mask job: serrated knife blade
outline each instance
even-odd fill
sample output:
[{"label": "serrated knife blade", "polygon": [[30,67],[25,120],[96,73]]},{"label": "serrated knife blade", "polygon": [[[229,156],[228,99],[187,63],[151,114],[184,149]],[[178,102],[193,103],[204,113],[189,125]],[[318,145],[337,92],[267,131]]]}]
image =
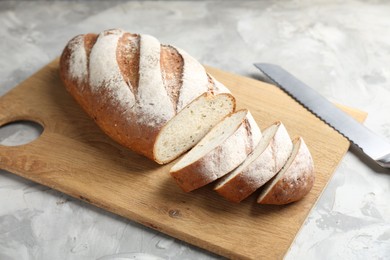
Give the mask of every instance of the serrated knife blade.
[{"label": "serrated knife blade", "polygon": [[254,65],[275,83],[279,87],[290,95],[316,116],[336,130],[364,152],[368,156],[381,166],[385,168],[390,168],[390,142],[379,136],[338,108],[316,91],[298,79],[278,65],[266,63],[255,63]]}]

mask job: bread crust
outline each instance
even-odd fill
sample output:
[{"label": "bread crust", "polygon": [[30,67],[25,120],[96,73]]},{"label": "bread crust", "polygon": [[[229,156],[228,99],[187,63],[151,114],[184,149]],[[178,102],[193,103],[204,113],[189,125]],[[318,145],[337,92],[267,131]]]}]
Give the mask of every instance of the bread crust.
[{"label": "bread crust", "polygon": [[[128,108],[117,105],[110,97],[109,89],[101,88],[97,91],[92,91],[89,82],[89,75],[85,78],[78,80],[74,78],[70,75],[70,55],[72,51],[72,40],[65,48],[60,59],[60,75],[65,87],[83,109],[96,123],[103,131],[114,140],[123,146],[130,147],[134,150],[150,158],[154,158],[148,147],[153,146],[153,141],[158,132],[157,128],[152,128],[137,124],[132,124],[136,119],[136,115]],[[87,37],[85,35],[76,37]]]},{"label": "bread crust", "polygon": [[170,173],[177,183],[185,192],[189,192],[193,190],[197,189],[210,183],[230,172],[246,159],[247,155],[251,152],[260,140],[261,136],[260,130],[248,110],[247,115],[236,129],[233,134],[216,147],[200,158],[192,163],[176,171],[171,170]]},{"label": "bread crust", "polygon": [[[283,166],[287,160],[292,150],[292,144],[289,135],[281,122],[277,122],[273,124],[278,127],[274,135],[265,149],[257,158],[244,169],[233,177],[226,181],[223,179],[217,185],[215,189],[218,193],[220,195],[232,202],[239,203],[250,195],[272,178]],[[229,176],[224,177],[228,178]]]},{"label": "bread crust", "polygon": [[282,177],[278,180],[262,199],[259,198],[258,203],[263,204],[269,204],[282,205],[297,201],[303,198],[310,191],[314,184],[315,179],[314,164],[311,154],[305,143],[300,136],[292,141],[297,145],[299,145],[298,151],[293,161],[289,167],[284,173]]},{"label": "bread crust", "polygon": [[[180,110],[176,109],[181,93],[184,93],[186,87],[182,84],[182,78],[191,71],[182,72],[188,62],[174,47],[159,44],[160,48],[160,55],[152,56],[156,51],[150,50],[151,57],[143,57],[143,65],[147,67],[149,59],[151,63],[158,61],[159,66],[154,66],[160,71],[162,84],[154,98],[154,101],[149,101],[146,97],[150,92],[152,96],[156,91],[145,89],[140,84],[141,75],[149,75],[147,71],[140,71],[141,51],[143,47],[141,43],[142,37],[149,41],[154,37],[134,34],[117,29],[111,29],[98,34],[87,34],[75,36],[65,47],[60,58],[60,76],[65,87],[83,109],[109,137],[120,144],[155,161],[153,150],[155,141],[160,129]],[[203,89],[198,93],[187,91],[184,106],[188,104],[204,93],[212,95],[219,94],[213,90],[210,90],[207,73],[198,70],[196,73],[206,78],[204,86],[198,86]],[[115,58],[115,65],[105,68],[105,63],[99,67],[97,63],[92,64],[91,55],[96,60],[111,54],[113,58],[108,59],[111,63]],[[112,75],[112,78],[102,78],[99,82],[94,75],[100,75],[96,70]],[[165,99],[165,105],[156,104]],[[226,88],[220,92],[229,92]],[[197,62],[192,59],[190,63]],[[101,49],[96,49],[98,44]],[[144,92],[140,93],[142,87]],[[149,50],[144,48],[144,52]],[[153,71],[155,76],[157,71]]]},{"label": "bread crust", "polygon": [[[236,203],[240,202],[246,198],[251,194],[256,191],[259,187],[265,183],[276,174],[276,169],[271,146],[268,146],[259,157],[255,162],[246,169],[239,174],[238,174],[223,185],[215,188],[215,191],[229,201]],[[255,172],[256,174],[252,174]]]}]

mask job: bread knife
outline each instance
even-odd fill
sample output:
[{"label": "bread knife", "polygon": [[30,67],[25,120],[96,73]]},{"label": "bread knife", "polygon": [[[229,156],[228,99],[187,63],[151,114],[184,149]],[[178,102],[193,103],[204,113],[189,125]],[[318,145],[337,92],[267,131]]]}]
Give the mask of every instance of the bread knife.
[{"label": "bread knife", "polygon": [[312,88],[307,85],[279,66],[277,65],[266,63],[255,63],[254,65],[268,77],[268,78],[312,113],[345,137],[354,145],[360,149],[368,156],[381,166],[385,168],[390,168],[390,142],[379,136],[338,108]]}]

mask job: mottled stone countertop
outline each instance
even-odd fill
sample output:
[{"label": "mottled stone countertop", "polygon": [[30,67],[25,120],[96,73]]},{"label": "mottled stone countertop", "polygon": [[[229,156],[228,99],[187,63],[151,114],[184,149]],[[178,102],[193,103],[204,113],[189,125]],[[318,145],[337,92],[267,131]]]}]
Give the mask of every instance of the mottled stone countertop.
[{"label": "mottled stone countertop", "polygon": [[[384,0],[358,1],[302,1],[133,1],[129,2],[111,1],[47,1],[43,2],[21,1],[0,1],[0,97],[9,90],[60,54],[65,43],[74,35],[86,32],[98,32],[104,29],[120,27],[130,31],[154,35],[163,42],[178,46],[186,50],[203,63],[242,75],[251,76],[260,74],[251,64],[257,61],[278,63],[320,92],[330,100],[369,112],[365,125],[390,141],[390,3]],[[161,257],[165,259],[215,259],[220,257],[69,197],[53,190],[0,170],[0,259],[145,259],[144,255]],[[390,259],[390,174],[368,165],[354,153],[350,151],[341,162],[329,184],[308,217],[285,259]],[[15,144],[36,135],[34,129],[18,128],[0,130],[0,143]]]}]

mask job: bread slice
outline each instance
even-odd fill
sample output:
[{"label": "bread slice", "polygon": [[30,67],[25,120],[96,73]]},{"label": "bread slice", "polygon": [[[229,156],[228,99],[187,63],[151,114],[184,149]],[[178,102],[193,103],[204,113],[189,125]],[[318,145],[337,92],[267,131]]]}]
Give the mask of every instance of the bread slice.
[{"label": "bread slice", "polygon": [[274,179],[265,185],[261,192],[257,202],[261,204],[275,204],[279,205],[286,204],[296,201],[304,197],[311,189],[314,183],[315,177],[313,160],[309,150],[301,136],[293,140],[293,150],[291,156],[281,171],[276,175]]},{"label": "bread slice", "polygon": [[244,161],[249,153],[251,153],[261,139],[261,131],[249,111],[245,110],[240,110],[226,117],[219,123],[189,152],[176,164],[170,170],[171,175],[182,189],[187,192],[194,190],[214,181],[231,171]]},{"label": "bread slice", "polygon": [[153,153],[155,157],[154,159],[157,163],[164,164],[175,159],[198,143],[210,130],[214,126],[226,116],[232,113],[235,109],[235,100],[231,94],[224,93],[216,95],[212,95],[205,93],[185,107],[162,128],[157,137],[154,145],[154,149]]},{"label": "bread slice", "polygon": [[283,167],[291,153],[292,149],[292,142],[284,126],[281,122],[277,122],[272,125],[263,131],[263,136],[260,142],[256,148],[240,166],[232,172],[227,175],[217,183],[215,189],[220,195],[233,202],[240,202],[254,192],[269,180]]}]

